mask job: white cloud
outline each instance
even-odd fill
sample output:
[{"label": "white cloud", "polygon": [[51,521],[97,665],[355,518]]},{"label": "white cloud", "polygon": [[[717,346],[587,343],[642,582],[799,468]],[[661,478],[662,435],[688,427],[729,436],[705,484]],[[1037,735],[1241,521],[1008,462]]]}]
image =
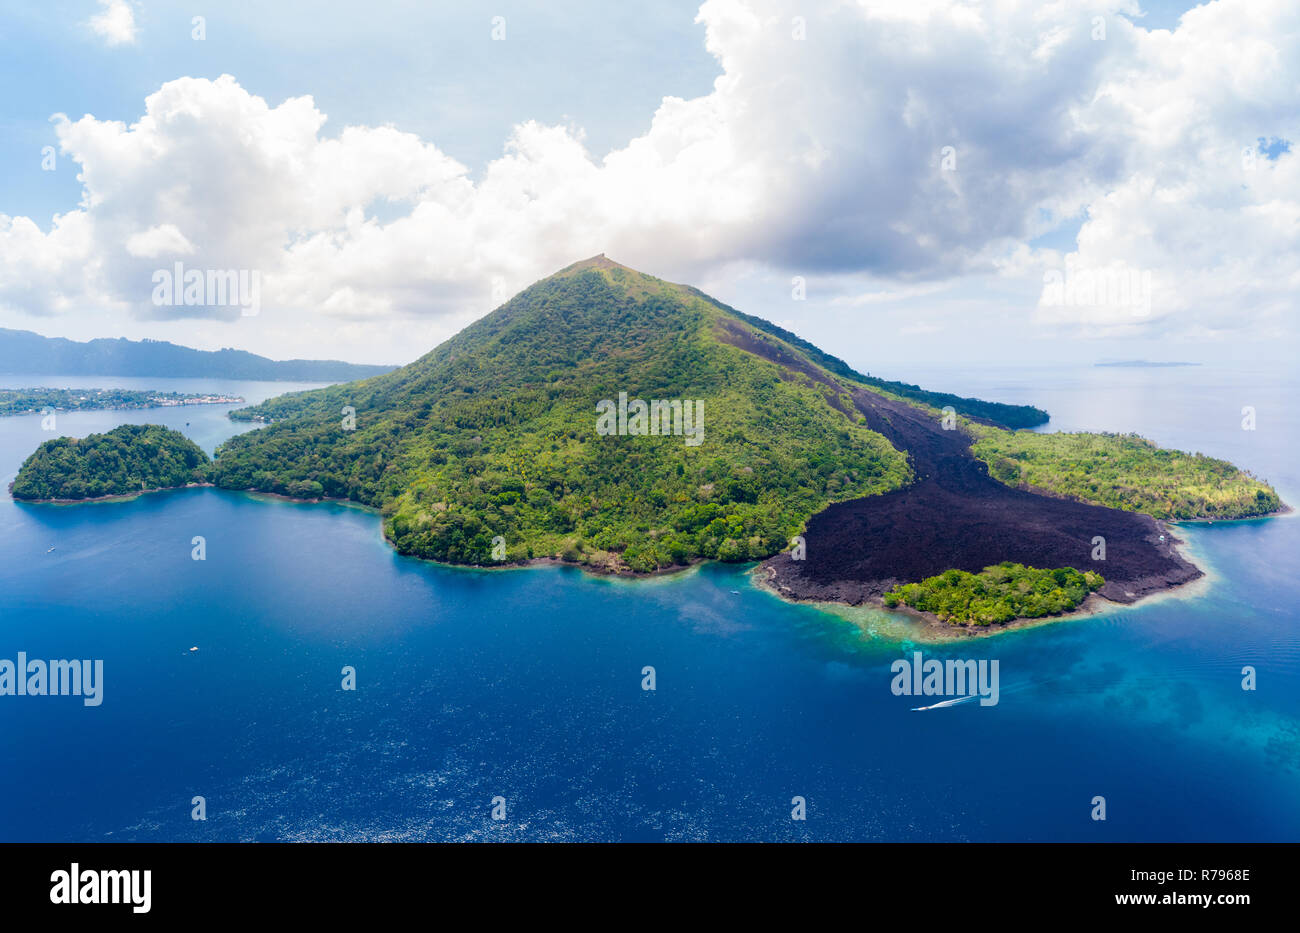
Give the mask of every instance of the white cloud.
[{"label": "white cloud", "polygon": [[[238,309],[157,309],[149,303],[151,271],[174,254],[188,255],[187,267],[260,270],[264,318],[307,345],[334,337],[345,323],[375,346],[408,346],[398,332],[439,330],[490,309],[495,281],[513,291],[576,259],[600,252],[664,276],[702,282],[722,269],[763,268],[831,284],[855,315],[948,290],[952,283],[998,275],[1022,288],[1022,318],[1100,334],[1151,329],[1201,333],[1244,325],[1279,328],[1293,312],[1300,259],[1300,152],[1242,167],[1241,151],[1259,137],[1295,135],[1294,88],[1300,78],[1300,7],[1289,0],[1222,0],[1187,14],[1178,31],[1147,32],[1117,13],[1137,6],[1115,0],[1044,4],[1031,0],[908,0],[862,3],[708,0],[698,14],[723,73],[706,97],[664,99],[645,134],[598,161],[586,150],[579,131],[529,122],[519,125],[478,180],[434,143],[392,127],[351,126],[325,136],[326,117],[307,96],[271,105],[229,77],[171,80],[146,99],[144,115],[132,125],[89,117],[55,122],[61,149],[82,166],[83,203],[43,232],[29,220],[0,216],[0,304],[40,315],[85,306],[126,309],[155,320],[186,313],[235,320]],[[1116,268],[1150,271],[1154,284],[1148,313],[1083,302],[1047,307],[1040,294],[1047,270]],[[1087,216],[1071,256],[1027,247],[1050,217]],[[792,38],[793,17],[805,17],[807,40]],[[1106,40],[1092,39],[1094,16],[1106,18]]]},{"label": "white cloud", "polygon": [[132,257],[153,259],[166,256],[191,255],[196,249],[175,225],[168,223],[154,226],[128,237],[125,245],[127,253]]},{"label": "white cloud", "polygon": [[930,282],[928,283],[891,288],[837,296],[830,300],[830,305],[840,307],[854,307],[875,304],[889,304],[919,297],[923,297],[943,292],[948,286],[945,282]]},{"label": "white cloud", "polygon": [[134,43],[136,38],[136,26],[133,10],[128,0],[99,0],[102,11],[90,18],[88,26],[110,46]]}]

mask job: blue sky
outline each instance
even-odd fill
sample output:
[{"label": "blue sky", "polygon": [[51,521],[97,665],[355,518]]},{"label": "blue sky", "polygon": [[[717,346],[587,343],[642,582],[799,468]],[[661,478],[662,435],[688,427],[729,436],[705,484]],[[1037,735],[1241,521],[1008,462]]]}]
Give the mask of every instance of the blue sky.
[{"label": "blue sky", "polygon": [[[1149,1],[881,0],[868,4],[750,0],[656,3],[645,9],[586,2],[415,3],[225,2],[212,9],[152,0],[58,0],[0,11],[0,325],[71,337],[150,336],[203,347],[236,346],[275,356],[332,356],[403,363],[555,268],[600,251],[652,274],[697,285],[741,309],[773,319],[873,371],[905,376],[907,363],[1109,358],[1289,360],[1295,349],[1295,271],[1299,247],[1294,90],[1300,68],[1300,15],[1284,0]],[[180,260],[192,269],[256,269],[264,284],[256,316],[227,306],[159,307],[151,276]],[[58,150],[54,171],[41,170],[44,146]],[[192,39],[192,16],[204,15],[205,39]]]},{"label": "blue sky", "polygon": [[[273,101],[310,94],[329,117],[326,136],[349,124],[394,125],[431,141],[475,172],[500,155],[513,125],[529,120],[583,127],[592,152],[601,153],[645,132],[663,96],[693,97],[707,93],[720,68],[704,47],[704,28],[694,23],[698,1],[662,0],[643,9],[588,0],[501,1],[488,5],[447,2],[366,3],[310,0],[226,0],[201,11],[203,4],[166,2],[135,3],[138,38],[132,45],[109,46],[84,23],[100,9],[94,0],[52,0],[0,12],[0,96],[4,132],[0,139],[0,211],[43,219],[75,205],[81,195],[74,171],[35,174],[42,145],[58,144],[48,118],[56,112],[132,122],[140,117],[144,99],[166,81],[185,75],[214,79],[232,73],[249,92]],[[506,16],[507,43],[488,42],[494,15]],[[200,12],[206,13],[206,40],[193,41],[191,20]]]}]

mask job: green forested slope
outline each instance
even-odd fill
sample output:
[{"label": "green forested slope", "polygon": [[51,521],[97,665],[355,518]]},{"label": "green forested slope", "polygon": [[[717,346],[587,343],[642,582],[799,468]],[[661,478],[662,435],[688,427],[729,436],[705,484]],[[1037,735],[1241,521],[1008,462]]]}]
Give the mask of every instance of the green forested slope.
[{"label": "green forested slope", "polygon": [[[12,489],[16,498],[83,498],[202,481],[305,498],[345,497],[383,510],[385,533],[401,552],[455,563],[485,564],[553,556],[607,569],[648,571],[703,558],[750,560],[774,555],[829,503],[900,489],[913,478],[906,456],[869,428],[851,393],[867,391],[898,398],[939,420],[938,402],[954,405],[994,478],[1162,517],[1235,516],[1273,512],[1281,503],[1269,486],[1221,461],[1162,450],[1141,439],[1110,435],[1048,435],[1007,431],[969,419],[1034,422],[1040,410],[966,399],[866,377],[787,331],[729,308],[693,289],[645,276],[601,256],[544,279],[407,367],[362,381],[282,396],[231,415],[268,425],[225,442],[213,464],[183,436],[156,426],[126,426],[103,435],[46,442],[24,465]],[[703,404],[703,435],[697,447],[682,435],[606,436],[597,429],[598,406],[621,397]],[[1006,614],[998,599],[975,614]],[[926,582],[925,598],[954,595]]]},{"label": "green forested slope", "polygon": [[[408,367],[364,382],[279,397],[244,413],[273,423],[265,429],[232,438],[219,451],[215,474],[218,485],[306,496],[342,496],[385,509],[385,532],[403,553],[455,562],[491,564],[493,537],[505,538],[506,560],[555,555],[595,565],[651,570],[700,557],[741,560],[767,557],[785,546],[809,516],[832,501],[896,489],[911,479],[905,456],[837,407],[832,389],[717,339],[716,322],[728,312],[687,290],[602,260],[584,262],[537,284]],[[596,404],[624,392],[631,398],[703,400],[704,438],[698,447],[677,436],[598,436]],[[346,429],[344,407],[355,408],[355,430]]]},{"label": "green forested slope", "polygon": [[1063,613],[1078,607],[1090,594],[1105,583],[1105,579],[1093,571],[1080,571],[1072,568],[1038,569],[1010,562],[985,568],[978,574],[953,569],[919,582],[900,585],[884,595],[883,603],[890,608],[903,604],[919,610],[933,613],[942,620],[958,624],[986,625],[1004,623],[1016,618],[1036,618]]},{"label": "green forested slope", "polygon": [[1161,448],[1145,438],[1130,434],[1008,432],[979,425],[966,426],[976,439],[971,451],[988,464],[990,476],[1010,486],[1023,485],[1109,507],[1145,513],[1161,519],[1242,518],[1269,514],[1281,508],[1281,500],[1273,487],[1228,462],[1203,455]]},{"label": "green forested slope", "polygon": [[103,434],[92,434],[82,439],[63,437],[44,442],[22,465],[11,489],[15,499],[81,499],[138,492],[144,489],[169,488],[208,481],[210,464],[207,454],[181,433],[157,425],[124,425]]}]

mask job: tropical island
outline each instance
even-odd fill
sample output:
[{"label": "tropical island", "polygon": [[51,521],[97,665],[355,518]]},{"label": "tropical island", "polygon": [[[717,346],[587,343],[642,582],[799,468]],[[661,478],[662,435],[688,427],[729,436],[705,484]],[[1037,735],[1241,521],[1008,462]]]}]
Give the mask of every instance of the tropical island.
[{"label": "tropical island", "polygon": [[63,437],[44,442],[22,465],[9,491],[15,499],[33,501],[75,501],[123,496],[164,489],[207,484],[210,479],[211,462],[202,449],[180,433],[157,425],[123,425],[102,434],[92,434],[82,439]]},{"label": "tropical island", "polygon": [[975,574],[953,569],[919,582],[900,585],[883,594],[882,601],[888,609],[902,605],[933,614],[941,621],[967,625],[988,625],[1061,614],[1076,608],[1104,584],[1104,577],[1091,571],[1081,572],[1072,568],[1049,570],[1030,568],[1011,562],[1004,562]]},{"label": "tropical island", "polygon": [[133,390],[114,388],[94,388],[86,389],[33,387],[22,389],[0,389],[0,416],[42,413],[48,410],[63,412],[95,410],[133,410],[163,407],[221,404],[243,404],[245,400],[240,396]]},{"label": "tropical island", "polygon": [[1179,361],[1151,361],[1139,359],[1139,360],[1106,361],[1094,363],[1095,367],[1110,367],[1151,368],[1200,366],[1200,363]]},{"label": "tropical island", "polygon": [[366,380],[280,396],[230,415],[267,425],[224,442],[210,468],[218,487],[313,499],[347,499],[381,510],[385,536],[402,555],[480,567],[560,560],[603,573],[643,574],[678,569],[702,560],[758,563],[758,581],[784,598],[907,607],[952,624],[979,627],[1067,612],[1094,596],[1124,603],[1201,576],[1180,554],[1164,519],[1257,517],[1284,508],[1271,486],[1221,460],[1170,451],[1128,435],[1052,435],[1025,430],[1049,419],[1042,409],[962,397],[865,375],[778,326],[737,311],[690,287],[664,282],[601,256],[575,264],[530,287],[410,365]]}]

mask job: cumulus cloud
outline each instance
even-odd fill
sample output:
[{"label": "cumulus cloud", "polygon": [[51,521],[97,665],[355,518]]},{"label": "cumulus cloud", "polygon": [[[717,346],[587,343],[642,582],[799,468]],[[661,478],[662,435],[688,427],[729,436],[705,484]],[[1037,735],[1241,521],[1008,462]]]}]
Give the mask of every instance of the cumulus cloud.
[{"label": "cumulus cloud", "polygon": [[133,10],[128,0],[99,0],[102,11],[90,18],[89,27],[110,46],[133,43],[136,38],[136,27]]},{"label": "cumulus cloud", "polygon": [[[1247,306],[1261,327],[1280,327],[1294,307],[1300,252],[1300,169],[1282,142],[1296,134],[1294,92],[1300,69],[1300,8],[1290,0],[1221,0],[1187,14],[1175,32],[1135,27],[1136,3],[1105,0],[1044,4],[1035,0],[873,0],[859,3],[770,0],[707,0],[698,16],[722,72],[710,94],[694,99],[664,98],[645,134],[599,159],[586,149],[579,130],[530,122],[519,124],[478,180],[435,144],[394,127],[346,126],[334,134],[310,96],[270,104],[229,77],[172,80],[148,97],[136,123],[56,117],[59,147],[82,167],[83,203],[42,230],[27,218],[0,216],[0,303],[34,314],[55,314],[73,305],[124,308],[151,318],[238,317],[238,309],[156,307],[150,302],[152,272],[184,256],[188,267],[259,270],[264,311],[306,330],[418,320],[464,321],[537,278],[597,251],[658,273],[696,281],[729,264],[842,282],[842,305],[866,313],[886,299],[932,294],[963,276],[996,276],[1023,284],[1026,319],[1099,333],[1158,328],[1203,332],[1240,325]],[[1134,273],[1151,284],[1145,308],[1096,294],[1100,276]],[[1075,249],[1066,254],[1027,245],[1064,218],[1085,217]]]},{"label": "cumulus cloud", "polygon": [[152,259],[162,256],[175,256],[194,254],[195,248],[181,232],[171,223],[151,227],[141,232],[133,234],[128,238],[125,245],[126,251],[131,257]]},{"label": "cumulus cloud", "polygon": [[1253,328],[1262,335],[1279,333],[1294,312],[1300,250],[1300,165],[1272,135],[1297,132],[1294,88],[1300,68],[1300,6],[1283,3],[1250,4],[1218,2],[1188,12],[1177,31],[1139,32],[1135,49],[1135,66],[1111,72],[1097,88],[1097,101],[1088,114],[1089,125],[1106,127],[1123,142],[1113,148],[1123,167],[1113,182],[1089,201],[1075,251],[1045,265],[1100,280],[1111,270],[1152,279],[1149,316],[1125,302],[1079,302],[1065,309],[1040,300],[1040,321],[1060,317],[1089,324],[1096,333],[1132,333],[1154,324],[1202,333]]}]

